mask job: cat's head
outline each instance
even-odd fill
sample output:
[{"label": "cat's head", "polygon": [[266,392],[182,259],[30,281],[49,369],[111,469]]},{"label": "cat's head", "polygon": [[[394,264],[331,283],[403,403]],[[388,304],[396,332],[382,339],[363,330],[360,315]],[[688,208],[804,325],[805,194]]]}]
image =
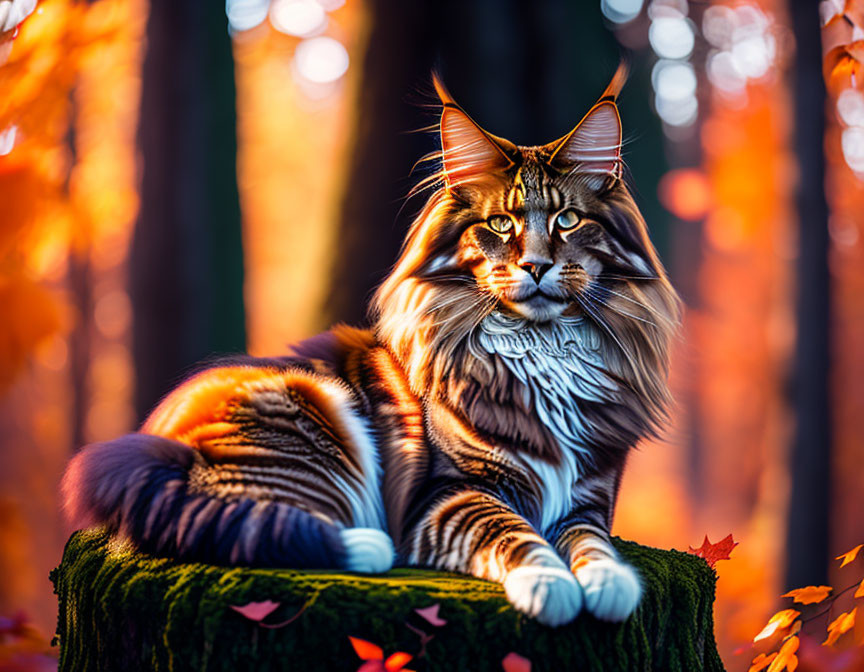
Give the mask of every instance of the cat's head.
[{"label": "cat's head", "polygon": [[[646,226],[623,180],[621,123],[615,99],[627,74],[620,68],[602,97],[567,135],[545,145],[521,147],[484,130],[456,103],[436,78],[436,87],[443,106],[440,123],[441,161],[438,187],[410,230],[401,259],[376,296],[379,335],[389,342],[408,369],[413,385],[428,389],[419,378],[444,374],[446,363],[429,359],[443,350],[448,357],[493,310],[538,324],[581,315],[594,322],[611,342],[609,355],[618,374],[645,367],[645,349],[662,350],[649,359],[665,371],[665,346],[677,317],[677,301],[647,234]],[[634,343],[633,330],[640,332]]]}]

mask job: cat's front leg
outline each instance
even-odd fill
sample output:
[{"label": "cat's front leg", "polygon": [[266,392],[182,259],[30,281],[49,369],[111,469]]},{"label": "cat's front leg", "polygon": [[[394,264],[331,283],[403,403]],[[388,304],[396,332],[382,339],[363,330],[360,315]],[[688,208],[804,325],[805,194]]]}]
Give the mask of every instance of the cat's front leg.
[{"label": "cat's front leg", "polygon": [[508,598],[515,608],[548,626],[557,626],[572,621],[580,613],[583,602],[582,589],[571,572],[554,550],[525,520],[493,495],[475,490],[460,490],[439,500],[413,529],[409,536],[409,560],[411,564],[470,574],[477,577],[502,583]]},{"label": "cat's front leg", "polygon": [[614,622],[625,621],[638,606],[642,591],[638,575],[631,566],[621,561],[609,538],[609,531],[614,494],[603,486],[604,479],[595,479],[593,485],[590,480],[577,493],[572,510],[554,526],[550,538],[583,590],[585,608],[599,619]]}]

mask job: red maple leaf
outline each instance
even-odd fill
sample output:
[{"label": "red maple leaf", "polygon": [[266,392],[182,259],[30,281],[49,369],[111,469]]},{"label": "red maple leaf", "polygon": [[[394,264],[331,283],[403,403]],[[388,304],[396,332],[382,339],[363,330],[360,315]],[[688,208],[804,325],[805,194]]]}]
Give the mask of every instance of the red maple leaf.
[{"label": "red maple leaf", "polygon": [[732,551],[738,543],[733,540],[733,534],[729,535],[717,543],[712,544],[706,535],[701,547],[697,549],[688,546],[688,552],[706,560],[709,566],[714,568],[718,560],[722,560],[729,559]]}]

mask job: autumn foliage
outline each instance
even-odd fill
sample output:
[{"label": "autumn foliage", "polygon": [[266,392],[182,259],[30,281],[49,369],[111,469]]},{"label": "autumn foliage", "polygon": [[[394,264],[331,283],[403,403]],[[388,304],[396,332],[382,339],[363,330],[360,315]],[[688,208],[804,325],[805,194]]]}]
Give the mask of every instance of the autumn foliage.
[{"label": "autumn foliage", "polygon": [[[754,644],[766,644],[770,650],[758,654],[752,661],[749,672],[794,672],[798,669],[827,670],[847,672],[864,669],[864,579],[857,579],[848,586],[837,592],[830,586],[807,586],[789,591],[781,596],[801,605],[803,612],[792,608],[781,610],[772,616],[765,627],[754,638]],[[861,570],[862,562],[857,562],[863,545],[859,545],[837,558],[841,569],[855,567]],[[821,627],[825,628],[825,637],[820,646],[838,650],[829,652],[818,651],[808,640],[819,639],[818,633]],[[835,616],[843,597],[856,589],[849,604],[844,606],[845,610]],[[798,653],[803,641],[809,644],[807,656]]]},{"label": "autumn foliage", "polygon": [[714,568],[717,561],[730,559],[731,552],[738,543],[733,540],[733,535],[730,534],[719,542],[714,544],[710,543],[708,536],[705,536],[702,546],[697,549],[689,547],[689,552],[700,557],[704,558],[710,567]]}]

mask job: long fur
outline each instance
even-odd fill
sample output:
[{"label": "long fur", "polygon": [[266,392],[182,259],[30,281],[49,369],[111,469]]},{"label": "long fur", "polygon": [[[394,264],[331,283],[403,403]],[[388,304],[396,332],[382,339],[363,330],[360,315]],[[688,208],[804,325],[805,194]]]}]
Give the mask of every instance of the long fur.
[{"label": "long fur", "polygon": [[63,478],[62,491],[68,516],[75,526],[85,527],[99,522],[134,542],[144,551],[189,560],[226,564],[250,564],[258,566],[344,567],[345,550],[337,527],[285,503],[247,499],[232,501],[189,490],[189,472],[197,457],[195,449],[176,441],[146,434],[131,434],[115,440],[87,447],[73,458]]},{"label": "long fur", "polygon": [[433,192],[409,231],[399,259],[373,300],[371,331],[341,327],[294,347],[292,356],[268,359],[234,358],[196,375],[167,397],[138,434],[88,448],[72,460],[63,483],[69,513],[78,524],[102,523],[154,554],[235,564],[340,567],[362,571],[386,571],[392,562],[394,542],[401,562],[463,572],[502,583],[513,606],[549,625],[565,624],[585,608],[601,619],[622,621],[637,607],[641,591],[638,575],[618,558],[609,538],[616,497],[629,449],[661,428],[670,399],[667,386],[668,350],[678,322],[678,301],[649,239],[647,227],[623,179],[620,118],[614,101],[627,74],[621,68],[600,100],[568,135],[541,147],[518,147],[483,130],[438,85],[443,105],[441,170],[422,184]]}]

